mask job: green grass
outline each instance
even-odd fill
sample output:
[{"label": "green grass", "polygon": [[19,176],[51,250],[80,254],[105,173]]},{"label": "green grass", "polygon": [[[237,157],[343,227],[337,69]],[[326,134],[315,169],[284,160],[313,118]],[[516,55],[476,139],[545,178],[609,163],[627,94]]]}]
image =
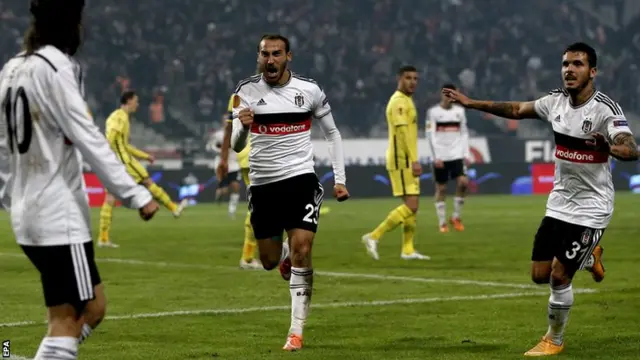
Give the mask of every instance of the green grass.
[{"label": "green grass", "polygon": [[[99,268],[107,290],[109,316],[118,316],[186,310],[230,309],[283,306],[275,309],[236,313],[203,313],[161,317],[106,320],[80,350],[80,359],[288,359],[461,359],[519,359],[546,331],[547,286],[532,286],[529,277],[530,255],[533,236],[544,213],[545,197],[470,197],[463,214],[467,230],[463,233],[438,234],[432,200],[424,197],[418,224],[417,249],[434,259],[426,262],[407,262],[400,259],[401,235],[399,229],[380,240],[380,262],[371,261],[360,242],[360,236],[377,225],[397,203],[393,199],[349,201],[345,203],[326,202],[332,211],[322,218],[314,249],[315,285],[312,309],[305,333],[305,347],[301,353],[287,354],[281,350],[288,329],[290,296],[287,285],[276,272],[244,271],[237,269],[243,238],[243,213],[233,222],[226,217],[226,206],[205,205],[189,208],[182,219],[174,220],[165,210],[150,223],[141,222],[133,211],[118,208],[114,213],[113,239],[122,246],[118,249],[96,249]],[[579,273],[573,287],[597,289],[597,293],[577,293],[566,335],[567,348],[559,359],[637,359],[640,355],[640,305],[638,224],[635,210],[638,198],[628,194],[617,195],[615,216],[603,239],[607,277],[602,284],[593,283],[588,273]],[[32,357],[46,329],[39,276],[14,242],[6,214],[0,214],[0,323],[34,321],[38,324],[0,328],[0,340],[11,339],[13,353]],[[382,277],[338,276],[330,272],[383,275]],[[364,302],[419,299],[409,304]],[[462,283],[449,280],[473,280],[505,284]],[[109,259],[131,259],[145,262],[124,263]],[[93,222],[97,228],[97,210]],[[499,298],[503,293],[513,297]]]}]

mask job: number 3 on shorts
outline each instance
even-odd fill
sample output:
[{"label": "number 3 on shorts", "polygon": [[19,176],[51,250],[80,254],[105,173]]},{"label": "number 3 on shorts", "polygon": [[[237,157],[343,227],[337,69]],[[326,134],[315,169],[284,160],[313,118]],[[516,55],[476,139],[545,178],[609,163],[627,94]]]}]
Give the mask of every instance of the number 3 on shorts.
[{"label": "number 3 on shorts", "polygon": [[567,259],[571,260],[575,258],[579,251],[582,252],[581,249],[582,248],[580,243],[576,241],[575,241],[570,245],[572,245],[572,249],[566,251],[565,255]]},{"label": "number 3 on shorts", "polygon": [[309,212],[303,217],[303,221],[304,221],[309,223],[318,224],[318,220],[319,214],[318,215],[319,210],[319,206],[316,206],[310,203],[305,206],[305,210]]}]

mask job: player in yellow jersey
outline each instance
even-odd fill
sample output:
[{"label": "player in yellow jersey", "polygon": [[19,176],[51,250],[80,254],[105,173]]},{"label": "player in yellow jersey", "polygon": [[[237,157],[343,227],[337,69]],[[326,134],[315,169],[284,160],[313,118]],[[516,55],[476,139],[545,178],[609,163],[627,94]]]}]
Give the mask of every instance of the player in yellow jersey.
[{"label": "player in yellow jersey", "polygon": [[[243,269],[255,269],[259,270],[263,269],[262,264],[255,258],[257,246],[257,241],[254,235],[252,226],[250,222],[250,212],[247,212],[244,223],[245,234],[242,255],[239,266]],[[220,161],[216,173],[218,179],[224,179],[228,174],[228,161],[230,145],[232,125],[233,120],[232,115],[235,99],[240,100],[234,93],[229,100],[228,107],[228,116],[224,131],[224,136],[220,156]],[[243,151],[237,154],[237,159],[242,173],[242,177],[246,187],[249,187],[249,161],[248,157],[250,149],[250,145],[248,142]]]},{"label": "player in yellow jersey", "polygon": [[386,116],[389,129],[389,145],[387,151],[386,164],[392,187],[393,196],[402,198],[403,204],[392,210],[384,221],[375,230],[362,236],[362,240],[368,253],[373,259],[378,260],[379,256],[377,250],[378,241],[384,234],[391,231],[401,224],[403,229],[403,242],[401,258],[408,260],[414,259],[429,260],[430,258],[415,251],[414,246],[414,238],[416,230],[416,214],[418,209],[420,190],[419,177],[422,170],[418,158],[417,144],[418,138],[417,112],[412,97],[417,85],[418,76],[416,67],[407,65],[400,68],[397,75],[397,89],[391,97],[386,108]]},{"label": "player in yellow jersey", "polygon": [[[129,144],[130,114],[134,113],[138,107],[138,97],[134,91],[127,91],[122,94],[120,101],[121,105],[119,109],[115,110],[106,120],[106,137],[116,155],[126,166],[128,172],[134,179],[138,183],[145,185],[151,193],[155,199],[172,212],[175,217],[179,217],[186,206],[187,202],[183,200],[179,205],[173,202],[165,191],[151,180],[146,169],[138,160],[145,160],[152,163],[154,160],[153,156],[142,151]],[[100,213],[100,232],[98,245],[101,247],[119,247],[110,240],[110,231],[112,219],[112,209],[115,204],[115,199],[112,195],[107,194]]]}]

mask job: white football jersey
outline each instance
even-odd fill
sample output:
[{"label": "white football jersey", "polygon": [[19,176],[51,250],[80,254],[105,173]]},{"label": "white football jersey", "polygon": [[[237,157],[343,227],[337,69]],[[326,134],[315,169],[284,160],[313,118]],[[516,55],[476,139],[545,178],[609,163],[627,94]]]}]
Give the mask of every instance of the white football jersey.
[{"label": "white football jersey", "polygon": [[[319,124],[330,144],[335,184],[345,184],[346,180],[341,136],[335,124],[327,97],[315,81],[300,76],[292,72],[289,82],[280,86],[271,86],[264,81],[261,75],[256,75],[240,82],[235,92],[240,97],[240,105],[234,108],[233,137],[234,149],[241,150],[245,147],[247,131],[249,132],[251,146],[249,154],[250,174],[249,174],[251,185],[260,185],[275,182],[306,173],[314,173],[314,156],[310,134],[312,119]],[[239,111],[248,107],[254,111],[254,121],[250,129],[244,129],[238,117]]]},{"label": "white football jersey", "polygon": [[20,54],[6,63],[0,75],[0,100],[2,104],[1,121],[8,131],[0,142],[9,152],[11,184],[6,188],[10,193],[10,211],[13,229],[18,243],[23,245],[42,246],[61,245],[91,241],[90,213],[83,181],[82,158],[88,163],[110,193],[122,200],[125,205],[139,209],[153,199],[148,190],[135,182],[127,173],[125,167],[116,157],[103,135],[93,121],[81,94],[81,72],[76,61],[52,46],[45,46],[31,55]]},{"label": "white football jersey", "polygon": [[454,104],[447,110],[438,104],[427,110],[425,131],[431,147],[433,160],[449,161],[469,158],[469,136],[465,109],[461,106]]},{"label": "white football jersey", "polygon": [[[211,142],[212,147],[214,148],[217,153],[216,159],[214,163],[216,169],[220,161],[220,155],[223,142],[224,138],[224,129],[215,132],[212,137]],[[237,160],[237,153],[234,151],[229,151],[228,156],[227,162],[228,166],[228,172],[236,172],[240,170],[239,164]]]},{"label": "white football jersey", "polygon": [[586,140],[591,139],[591,135],[595,132],[603,133],[611,142],[617,134],[631,132],[620,106],[603,93],[596,91],[590,99],[581,106],[575,107],[571,104],[569,95],[564,89],[558,89],[535,101],[535,110],[539,117],[551,123],[553,129],[556,147],[555,154],[555,171],[554,186],[548,198],[546,215],[570,223],[593,228],[605,228],[611,219],[613,210],[614,189],[612,180],[610,158],[608,152],[598,152],[586,145]]}]

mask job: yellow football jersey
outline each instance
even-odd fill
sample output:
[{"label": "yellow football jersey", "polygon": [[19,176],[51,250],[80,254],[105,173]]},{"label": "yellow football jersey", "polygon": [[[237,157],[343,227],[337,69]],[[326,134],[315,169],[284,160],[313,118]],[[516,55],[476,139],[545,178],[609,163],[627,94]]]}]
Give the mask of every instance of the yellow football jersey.
[{"label": "yellow football jersey", "polygon": [[129,144],[130,129],[129,114],[125,111],[121,109],[117,109],[106,119],[106,137],[112,148],[121,161],[126,164],[131,162],[132,158],[143,159],[148,159],[149,155]]},{"label": "yellow football jersey", "polygon": [[386,117],[388,125],[389,143],[386,155],[386,164],[388,170],[404,169],[410,168],[412,163],[418,161],[418,132],[417,111],[413,99],[409,96],[397,90],[391,97],[386,108]]},{"label": "yellow football jersey", "polygon": [[[239,164],[240,168],[249,169],[249,159],[250,143],[251,142],[247,141],[247,145],[245,147],[241,152],[237,153],[237,160]],[[228,105],[228,115],[227,122],[232,124],[233,120],[233,114],[234,101],[236,97],[236,94],[232,94],[229,100]]]}]

